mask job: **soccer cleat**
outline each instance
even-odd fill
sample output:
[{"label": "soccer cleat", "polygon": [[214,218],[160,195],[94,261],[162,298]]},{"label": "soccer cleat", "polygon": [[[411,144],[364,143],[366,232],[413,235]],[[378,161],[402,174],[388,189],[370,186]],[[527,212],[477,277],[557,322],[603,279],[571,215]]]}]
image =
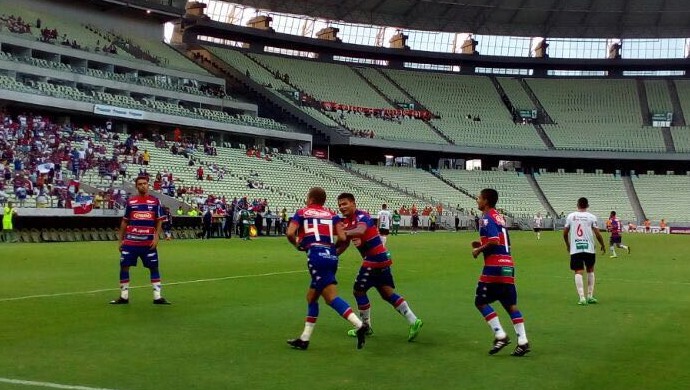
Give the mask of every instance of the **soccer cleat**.
[{"label": "soccer cleat", "polygon": [[496,354],[506,346],[510,344],[510,340],[507,336],[502,339],[494,339],[494,343],[492,348],[489,352],[490,355]]},{"label": "soccer cleat", "polygon": [[410,342],[414,340],[418,335],[423,325],[423,321],[419,318],[415,320],[414,324],[410,325],[408,335],[408,342]]},{"label": "soccer cleat", "polygon": [[128,304],[129,300],[121,297],[118,298],[118,299],[110,301],[109,304],[115,305]]},{"label": "soccer cleat", "polygon": [[616,258],[619,256],[615,255],[611,255],[610,258]]},{"label": "soccer cleat", "polygon": [[300,339],[301,338],[295,338],[297,339],[293,339],[287,340],[287,343],[296,349],[306,350],[307,349],[309,345],[309,341],[305,341]]},{"label": "soccer cleat", "polygon": [[168,301],[165,298],[161,297],[161,298],[153,300],[153,304],[162,305],[169,305],[172,303]]},{"label": "soccer cleat", "polygon": [[366,335],[370,328],[368,324],[364,323],[363,323],[361,327],[356,330],[357,340],[357,349],[362,349],[366,341]]},{"label": "soccer cleat", "polygon": [[518,345],[515,349],[511,354],[511,356],[520,357],[524,356],[531,351],[529,347],[529,343],[525,343],[524,345]]},{"label": "soccer cleat", "polygon": [[578,302],[578,305],[583,305],[581,306],[587,305],[587,300],[585,298],[581,298]]},{"label": "soccer cleat", "polygon": [[589,297],[588,299],[587,297],[587,304],[597,304],[598,302],[598,300],[597,299],[593,297]]},{"label": "soccer cleat", "polygon": [[[346,333],[351,337],[357,337],[357,329],[351,329]],[[370,325],[366,333],[366,336],[370,336],[374,334],[373,330]]]}]

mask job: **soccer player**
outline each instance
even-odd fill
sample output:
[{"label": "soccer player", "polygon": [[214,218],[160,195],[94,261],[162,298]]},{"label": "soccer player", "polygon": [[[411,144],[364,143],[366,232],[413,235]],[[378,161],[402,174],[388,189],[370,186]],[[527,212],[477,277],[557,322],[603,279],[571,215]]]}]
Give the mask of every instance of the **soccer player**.
[{"label": "soccer player", "polygon": [[2,235],[5,242],[16,242],[16,240],[13,236],[13,218],[17,213],[11,201],[8,201],[3,209],[3,226]]},{"label": "soccer player", "polygon": [[120,259],[120,297],[109,304],[129,304],[129,282],[130,276],[129,272],[130,266],[136,266],[139,257],[142,261],[142,265],[150,270],[150,279],[153,289],[153,304],[171,304],[161,296],[161,279],[159,269],[157,246],[163,222],[165,218],[159,199],[148,194],[149,180],[147,176],[140,176],[135,179],[135,184],[138,194],[128,200],[118,234],[119,239]]},{"label": "soccer player", "polygon": [[[597,217],[587,211],[589,206],[587,198],[582,197],[577,200],[577,211],[569,214],[566,219],[563,235],[567,250],[570,254],[570,267],[574,274],[576,289],[579,296],[578,305],[596,304],[599,301],[593,296],[595,281],[594,267],[596,260],[596,249],[594,241],[594,236],[601,246],[602,254],[606,253],[604,242],[597,226]],[[586,299],[584,292],[583,276],[582,273],[585,268],[587,272],[587,280],[588,290]]]},{"label": "soccer player", "polygon": [[387,204],[382,204],[382,209],[378,213],[378,227],[382,242],[385,245],[390,231],[391,215],[390,211],[387,208]]},{"label": "soccer player", "polygon": [[609,219],[608,229],[611,234],[609,243],[611,255],[610,258],[616,258],[617,256],[615,251],[615,247],[621,248],[627,250],[628,254],[630,254],[630,247],[622,244],[622,225],[621,221],[617,217],[615,211],[611,211]]},{"label": "soccer player", "polygon": [[[396,293],[391,268],[392,261],[391,256],[384,244],[377,228],[369,214],[357,209],[354,195],[350,193],[342,193],[337,197],[339,210],[344,217],[345,233],[349,240],[340,242],[338,246],[338,254],[345,252],[351,240],[364,258],[353,288],[353,292],[358,305],[361,319],[368,325],[368,334],[372,334],[371,323],[370,303],[366,292],[372,287],[376,288],[382,298],[389,303],[407,320],[409,325],[408,334],[408,341],[413,341],[418,335],[424,323],[413,312],[404,298]],[[356,330],[352,329],[347,334],[356,336]]]},{"label": "soccer player", "polygon": [[510,339],[504,331],[497,314],[490,304],[498,300],[510,316],[518,339],[518,345],[510,355],[518,357],[523,356],[531,351],[527,337],[523,317],[517,306],[517,294],[515,283],[514,263],[510,251],[510,242],[506,228],[504,219],[495,209],[498,199],[498,194],[495,189],[487,188],[482,190],[477,198],[478,209],[483,213],[480,220],[480,240],[472,242],[472,255],[476,259],[480,254],[484,254],[484,266],[477,286],[475,298],[475,305],[483,316],[494,333],[494,342],[489,354],[493,355],[497,353],[510,343]]},{"label": "soccer player", "polygon": [[392,217],[392,234],[397,236],[399,231],[400,225],[401,217],[398,211],[399,210],[394,210]]},{"label": "soccer player", "polygon": [[365,342],[365,335],[369,330],[369,326],[354,314],[348,303],[338,296],[337,283],[335,276],[338,266],[338,259],[334,239],[334,234],[338,237],[338,241],[347,240],[339,217],[324,207],[326,199],[326,193],[324,189],[315,186],[308,193],[306,202],[307,206],[297,211],[288,226],[286,234],[289,242],[296,246],[298,250],[307,252],[307,263],[312,282],[307,292],[307,315],[304,330],[300,337],[286,341],[294,348],[307,350],[319,313],[318,298],[323,297],[326,303],[352,324],[356,328],[357,348],[361,349]]},{"label": "soccer player", "polygon": [[538,241],[540,239],[540,235],[543,225],[543,219],[540,214],[541,213],[537,213],[534,219],[534,225],[533,229],[537,236]]}]

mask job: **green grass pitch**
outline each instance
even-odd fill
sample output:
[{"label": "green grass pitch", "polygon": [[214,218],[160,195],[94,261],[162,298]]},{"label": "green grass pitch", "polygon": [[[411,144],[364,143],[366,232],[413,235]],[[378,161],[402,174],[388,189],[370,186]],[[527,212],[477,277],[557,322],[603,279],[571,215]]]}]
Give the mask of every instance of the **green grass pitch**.
[{"label": "green grass pitch", "polygon": [[[373,292],[371,296],[374,333],[363,350],[355,350],[355,340],[345,336],[350,325],[324,304],[308,351],[292,350],[284,341],[300,334],[306,312],[304,297],[308,283],[304,254],[294,250],[284,239],[185,241],[161,242],[160,255],[165,297],[174,303],[170,306],[152,306],[147,269],[133,267],[129,306],[111,306],[106,303],[118,295],[118,254],[115,241],[50,244],[15,244],[0,246],[0,389],[39,388],[7,383],[4,378],[122,390],[165,389],[610,389],[687,389],[690,384],[690,276],[689,236],[627,234],[623,240],[632,246],[631,256],[619,251],[618,259],[597,256],[597,305],[578,307],[573,279],[560,233],[544,232],[540,241],[527,231],[510,234],[517,266],[518,305],[523,313],[533,353],[521,359],[508,356],[516,342],[509,318],[498,303],[494,306],[513,343],[498,355],[488,356],[493,334],[473,305],[474,291],[482,262],[471,258],[470,245],[475,233],[436,233],[390,237],[397,288],[425,324],[416,342],[406,342],[407,325],[403,318]],[[359,262],[353,247],[342,257],[338,275],[341,296],[354,306],[351,287]]]}]

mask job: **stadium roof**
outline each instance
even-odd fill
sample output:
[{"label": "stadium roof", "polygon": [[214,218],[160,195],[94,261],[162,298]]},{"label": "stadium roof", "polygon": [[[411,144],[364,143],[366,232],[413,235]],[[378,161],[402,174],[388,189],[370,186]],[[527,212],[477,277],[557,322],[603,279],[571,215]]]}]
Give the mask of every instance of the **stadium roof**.
[{"label": "stadium roof", "polygon": [[379,25],[421,30],[455,32],[467,32],[490,35],[590,38],[671,38],[690,37],[690,8],[687,0],[227,0],[231,2],[269,11],[312,16],[334,21]]}]

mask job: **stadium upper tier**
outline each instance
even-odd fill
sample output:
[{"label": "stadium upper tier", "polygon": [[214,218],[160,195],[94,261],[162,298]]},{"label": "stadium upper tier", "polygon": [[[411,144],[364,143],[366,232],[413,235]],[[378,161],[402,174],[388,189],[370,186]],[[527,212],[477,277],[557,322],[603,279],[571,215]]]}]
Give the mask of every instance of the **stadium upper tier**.
[{"label": "stadium upper tier", "polygon": [[666,151],[662,135],[659,129],[642,126],[639,97],[634,80],[568,79],[525,79],[556,124],[543,127],[557,149],[635,151],[661,152]]},{"label": "stadium upper tier", "polygon": [[[23,24],[27,25],[28,29],[17,29],[17,36],[29,36],[33,39],[55,44],[69,46],[100,54],[115,56],[126,59],[136,59],[151,62],[157,65],[193,73],[208,75],[208,72],[183,56],[175,50],[167,45],[163,41],[144,38],[127,29],[127,23],[122,23],[121,27],[110,32],[105,32],[85,23],[92,22],[88,20],[74,20],[67,16],[60,14],[53,14],[28,8],[19,2],[3,2],[2,13],[7,17],[21,18]],[[57,30],[57,37],[43,34],[42,29]],[[39,19],[42,27],[36,27]]]},{"label": "stadium upper tier", "polygon": [[559,213],[568,214],[576,210],[577,199],[581,197],[588,198],[590,206],[589,210],[601,220],[607,219],[611,211],[616,211],[619,218],[624,221],[632,221],[636,220],[635,214],[625,189],[621,177],[610,174],[599,174],[583,173],[577,174],[547,173],[535,174],[535,178],[552,207]]}]

